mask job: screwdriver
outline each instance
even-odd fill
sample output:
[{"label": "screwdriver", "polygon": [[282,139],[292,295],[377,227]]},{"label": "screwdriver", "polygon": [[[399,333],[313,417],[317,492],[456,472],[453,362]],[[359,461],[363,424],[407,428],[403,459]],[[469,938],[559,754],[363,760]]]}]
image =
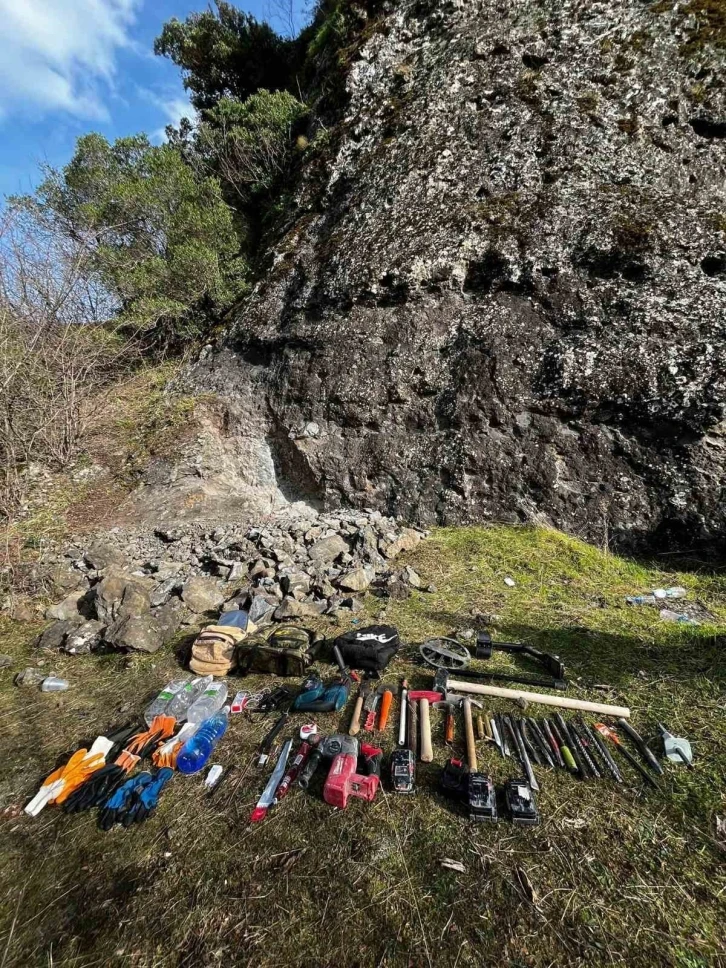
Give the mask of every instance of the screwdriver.
[{"label": "screwdriver", "polygon": [[634,768],[638,770],[641,774],[655,789],[660,790],[658,785],[644,766],[630,752],[624,745],[617,734],[605,724],[600,723],[596,723],[595,728],[600,734],[614,742],[620,751]]},{"label": "screwdriver", "polygon": [[567,738],[567,734],[566,725],[563,730],[560,725],[564,726],[564,721],[560,715],[556,714],[552,722],[552,729],[559,744],[562,757],[568,769],[573,773],[580,773],[584,778],[584,774],[579,768],[579,766],[566,742]]},{"label": "screwdriver", "polygon": [[645,760],[658,775],[663,775],[664,771],[657,759],[640,735],[624,718],[618,718],[617,724],[630,738]]}]

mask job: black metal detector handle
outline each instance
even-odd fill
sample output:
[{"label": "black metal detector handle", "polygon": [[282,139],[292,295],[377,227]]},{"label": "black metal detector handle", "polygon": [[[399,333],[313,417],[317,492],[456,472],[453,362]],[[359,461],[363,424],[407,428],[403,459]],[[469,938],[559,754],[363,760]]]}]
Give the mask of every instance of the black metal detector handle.
[{"label": "black metal detector handle", "polygon": [[524,655],[536,661],[554,678],[561,680],[565,678],[565,666],[558,656],[543,652],[525,643],[493,642],[489,633],[485,632],[480,632],[477,637],[475,658],[482,659],[490,658],[493,650],[497,650]]},{"label": "black metal detector handle", "polygon": [[494,680],[520,683],[542,688],[550,688],[562,691],[566,689],[568,685],[567,680],[544,677],[521,675],[514,673],[478,672],[472,672],[456,669],[453,674],[456,678],[483,680]]}]

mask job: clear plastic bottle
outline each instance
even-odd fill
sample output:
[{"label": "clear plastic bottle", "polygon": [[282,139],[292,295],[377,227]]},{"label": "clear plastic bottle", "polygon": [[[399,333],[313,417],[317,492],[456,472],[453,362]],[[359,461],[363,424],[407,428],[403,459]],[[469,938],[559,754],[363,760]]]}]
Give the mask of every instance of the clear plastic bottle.
[{"label": "clear plastic bottle", "polygon": [[701,623],[684,613],[678,613],[669,609],[662,609],[659,614],[662,620],[690,626],[699,626]]},{"label": "clear plastic bottle", "polygon": [[69,683],[67,680],[53,676],[49,676],[43,680],[40,686],[41,691],[46,692],[55,692],[66,691],[69,687]]},{"label": "clear plastic bottle", "polygon": [[225,734],[228,724],[228,708],[225,707],[203,722],[194,735],[184,744],[177,757],[176,766],[181,773],[188,774],[196,773],[203,769],[211,756],[219,740]]},{"label": "clear plastic bottle", "polygon": [[630,596],[626,597],[626,602],[631,605],[651,605],[655,604],[656,600],[655,596],[652,594],[642,594],[644,595]]},{"label": "clear plastic bottle", "polygon": [[166,714],[168,705],[173,698],[178,693],[185,687],[187,680],[177,680],[168,682],[166,685],[147,708],[144,713],[144,718],[149,727],[156,716]]},{"label": "clear plastic bottle", "polygon": [[655,599],[675,599],[684,597],[687,593],[686,589],[681,586],[672,586],[666,589],[660,588],[653,590],[652,594]]},{"label": "clear plastic bottle", "polygon": [[166,709],[166,715],[172,716],[179,722],[183,721],[186,717],[189,708],[195,701],[213,682],[213,676],[210,675],[205,677],[197,677],[186,682],[183,688],[173,696]]},{"label": "clear plastic bottle", "polygon": [[191,723],[202,722],[215,714],[224,704],[227,698],[227,687],[225,683],[212,681],[209,685],[188,708],[186,715],[187,721]]},{"label": "clear plastic bottle", "polygon": [[672,586],[668,588],[657,588],[647,594],[626,597],[626,603],[633,605],[653,605],[665,599],[675,599],[685,597],[688,591],[681,586]]}]

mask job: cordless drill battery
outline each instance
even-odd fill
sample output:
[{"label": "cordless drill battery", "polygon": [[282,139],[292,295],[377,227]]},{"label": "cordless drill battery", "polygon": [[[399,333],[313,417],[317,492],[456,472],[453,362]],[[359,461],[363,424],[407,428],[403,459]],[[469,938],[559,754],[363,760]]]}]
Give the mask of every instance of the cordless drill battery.
[{"label": "cordless drill battery", "polygon": [[415,787],[415,758],[413,752],[407,748],[401,748],[393,751],[390,762],[391,770],[391,780],[394,792],[406,794],[413,794]]},{"label": "cordless drill battery", "polygon": [[469,820],[497,822],[498,820],[495,788],[490,777],[478,772],[469,774],[468,796],[469,814]]},{"label": "cordless drill battery", "polygon": [[540,818],[533,792],[527,780],[523,778],[519,779],[511,779],[506,783],[504,792],[506,805],[512,822],[525,825],[535,825],[539,823]]}]

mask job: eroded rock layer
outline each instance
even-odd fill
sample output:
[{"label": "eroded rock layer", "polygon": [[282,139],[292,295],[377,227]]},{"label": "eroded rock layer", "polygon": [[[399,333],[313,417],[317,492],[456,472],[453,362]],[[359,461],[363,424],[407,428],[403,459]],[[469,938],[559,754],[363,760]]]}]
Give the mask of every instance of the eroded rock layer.
[{"label": "eroded rock layer", "polygon": [[227,398],[232,425],[260,424],[275,464],[280,488],[323,507],[374,507],[419,523],[540,519],[588,537],[630,544],[718,540],[726,534],[722,485],[725,455],[726,163],[725,55],[691,6],[616,0],[606,3],[526,0],[429,2],[410,0],[370,21],[346,75],[347,101],[339,123],[312,145],[289,226],[271,254],[270,268],[223,347],[200,362],[195,376]]}]

